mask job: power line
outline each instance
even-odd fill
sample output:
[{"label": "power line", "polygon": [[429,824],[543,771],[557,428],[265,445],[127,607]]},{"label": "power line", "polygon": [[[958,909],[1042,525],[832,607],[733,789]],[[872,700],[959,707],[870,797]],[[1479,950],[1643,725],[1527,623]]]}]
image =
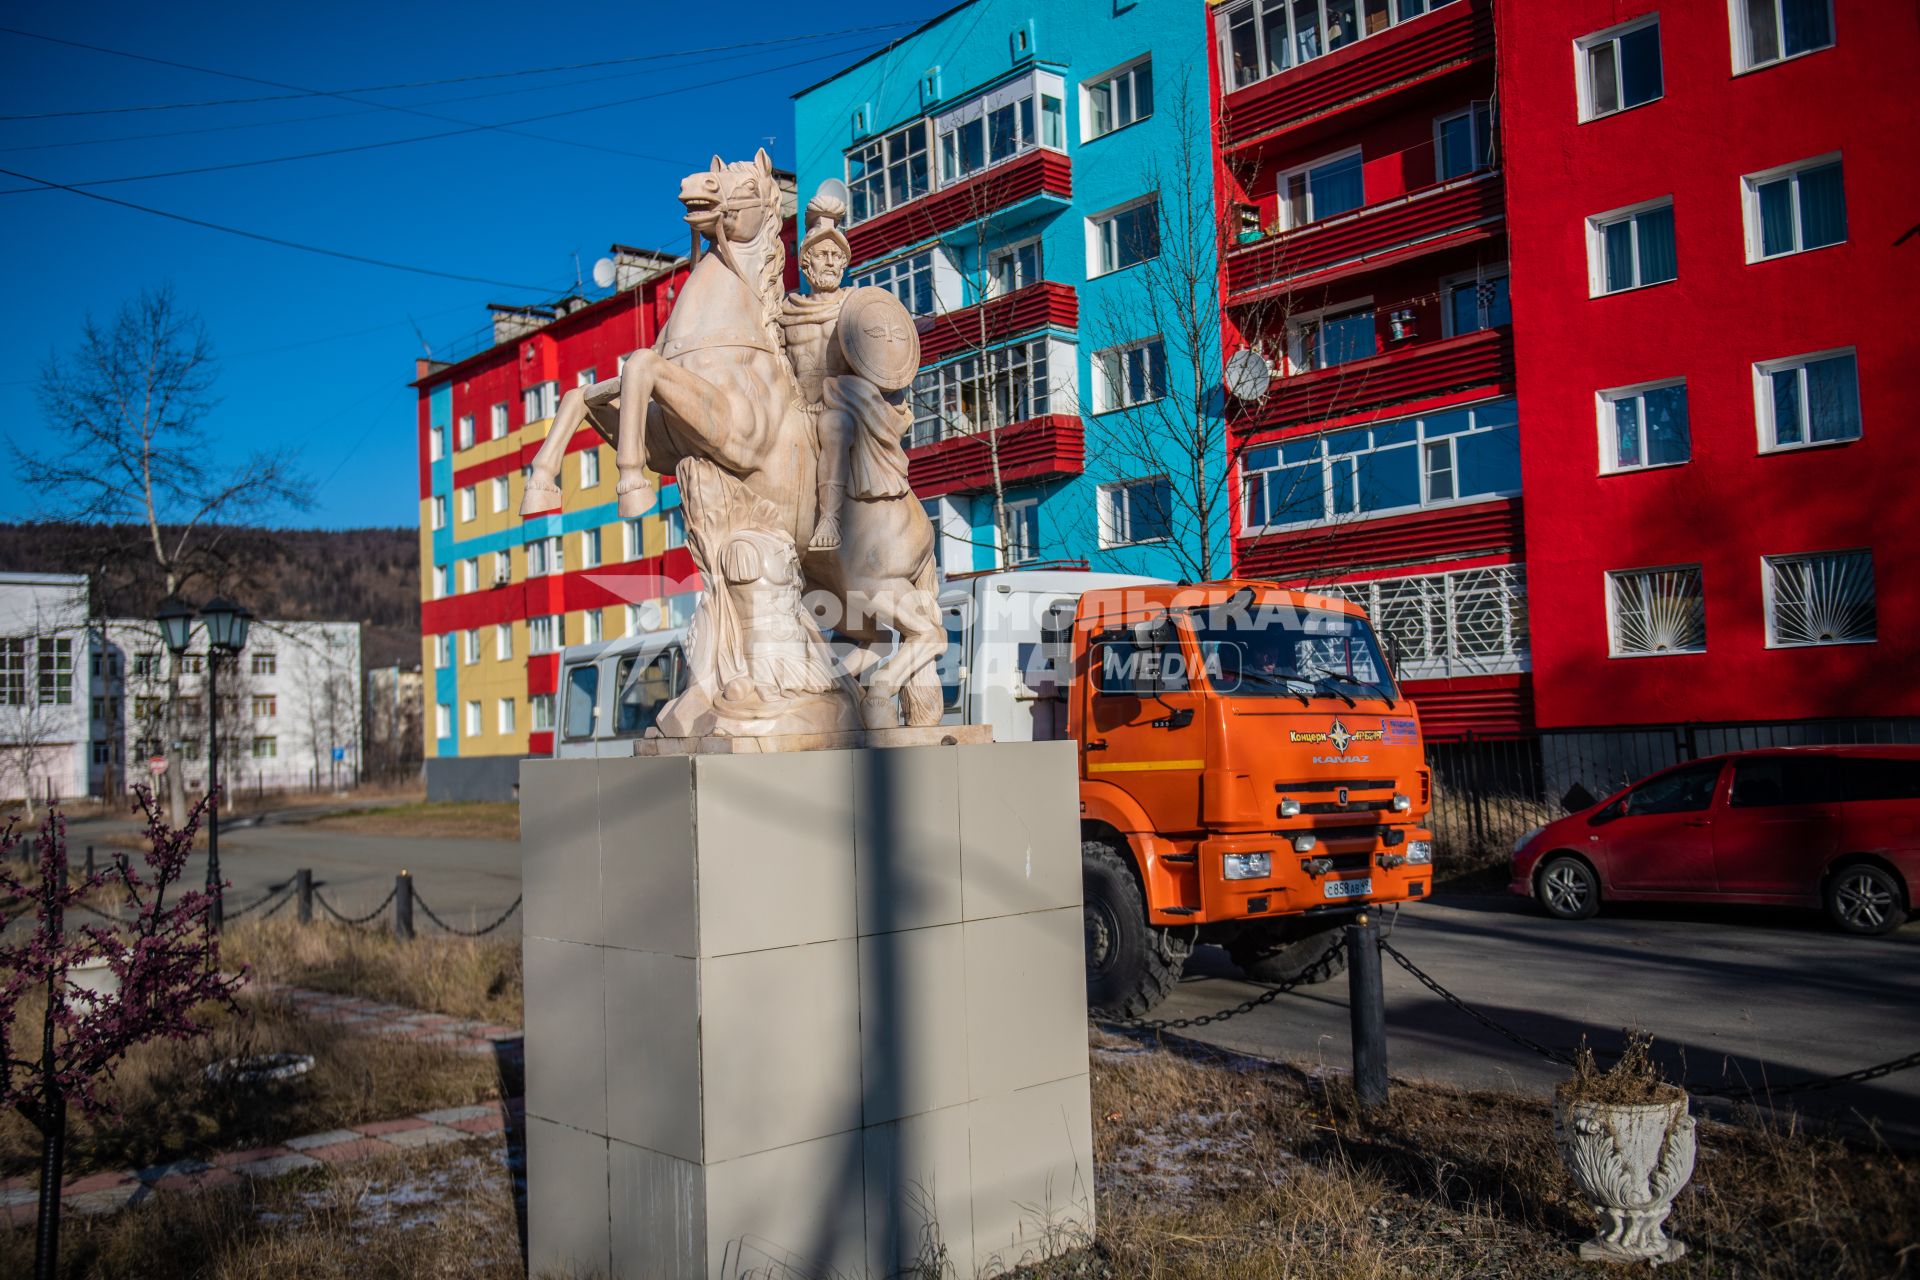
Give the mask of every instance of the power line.
[{"label": "power line", "polygon": [[[395,83],[338,90],[308,90],[252,97],[6,115],[0,115],[0,121],[26,120],[172,110],[292,100],[301,98],[375,92],[546,74],[689,57],[896,29],[914,23],[901,21],[714,46],[511,71]],[[287,88],[274,82],[86,44],[8,27],[0,27],[2,33],[251,82]]]}]

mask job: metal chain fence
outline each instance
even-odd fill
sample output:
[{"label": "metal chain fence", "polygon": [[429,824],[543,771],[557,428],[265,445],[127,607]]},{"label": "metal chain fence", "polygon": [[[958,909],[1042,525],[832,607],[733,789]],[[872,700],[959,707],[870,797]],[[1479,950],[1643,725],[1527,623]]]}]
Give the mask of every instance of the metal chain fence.
[{"label": "metal chain fence", "polygon": [[1099,1019],[1102,1023],[1128,1029],[1155,1032],[1202,1027],[1219,1023],[1263,1007],[1300,986],[1331,976],[1347,945],[1344,937],[1336,937],[1325,954],[1298,977],[1279,984],[1271,985],[1259,995],[1222,1010],[1210,1014],[1164,1019]]},{"label": "metal chain fence", "polygon": [[437,926],[448,933],[466,937],[477,937],[492,933],[506,923],[522,905],[523,898],[518,896],[506,910],[489,925],[469,930],[450,925],[438,915],[415,890],[413,899],[415,905]]},{"label": "metal chain fence", "polygon": [[342,913],[330,903],[316,889],[311,895],[313,901],[338,922],[351,926],[369,923],[384,912],[393,901],[397,893],[397,887],[390,890],[384,899],[371,910],[360,916],[350,917]]}]

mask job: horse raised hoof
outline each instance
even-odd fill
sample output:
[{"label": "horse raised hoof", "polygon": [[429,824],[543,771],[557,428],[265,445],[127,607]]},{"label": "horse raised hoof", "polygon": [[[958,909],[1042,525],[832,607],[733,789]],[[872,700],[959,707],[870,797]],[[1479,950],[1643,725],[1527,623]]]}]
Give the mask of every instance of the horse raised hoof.
[{"label": "horse raised hoof", "polygon": [[562,492],[559,484],[530,475],[526,480],[519,514],[525,519],[558,511],[562,508]]},{"label": "horse raised hoof", "polygon": [[900,727],[899,709],[896,699],[890,696],[867,694],[861,698],[860,711],[862,724],[865,729],[888,729]]},{"label": "horse raised hoof", "polygon": [[621,480],[616,488],[618,499],[617,509],[620,518],[631,519],[642,517],[653,510],[657,502],[657,489],[644,479]]},{"label": "horse raised hoof", "polygon": [[842,542],[838,518],[828,515],[820,517],[809,544],[809,549],[824,551],[838,549]]}]

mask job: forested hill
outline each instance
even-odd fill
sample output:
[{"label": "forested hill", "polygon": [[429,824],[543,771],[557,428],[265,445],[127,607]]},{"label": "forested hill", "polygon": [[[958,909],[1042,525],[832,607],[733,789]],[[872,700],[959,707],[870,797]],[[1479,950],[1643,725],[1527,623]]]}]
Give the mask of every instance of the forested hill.
[{"label": "forested hill", "polygon": [[[197,577],[182,592],[196,602],[225,591],[261,617],[294,620],[362,622],[367,666],[419,664],[419,531],[405,527],[334,530],[273,530],[222,526],[199,531],[194,536],[206,552],[195,560]],[[141,527],[44,523],[0,525],[0,572],[87,572],[93,579],[93,608],[100,617],[150,617],[164,593]]]}]

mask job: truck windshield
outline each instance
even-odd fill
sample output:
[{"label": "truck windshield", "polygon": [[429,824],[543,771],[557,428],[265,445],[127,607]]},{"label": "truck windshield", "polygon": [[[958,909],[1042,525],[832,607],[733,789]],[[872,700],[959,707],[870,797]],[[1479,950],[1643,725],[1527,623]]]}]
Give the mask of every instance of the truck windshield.
[{"label": "truck windshield", "polygon": [[1265,604],[1228,619],[1194,613],[1194,632],[1209,680],[1217,692],[1246,696],[1297,696],[1304,692],[1349,699],[1376,699],[1391,703],[1399,697],[1368,622],[1361,618],[1336,611]]}]

